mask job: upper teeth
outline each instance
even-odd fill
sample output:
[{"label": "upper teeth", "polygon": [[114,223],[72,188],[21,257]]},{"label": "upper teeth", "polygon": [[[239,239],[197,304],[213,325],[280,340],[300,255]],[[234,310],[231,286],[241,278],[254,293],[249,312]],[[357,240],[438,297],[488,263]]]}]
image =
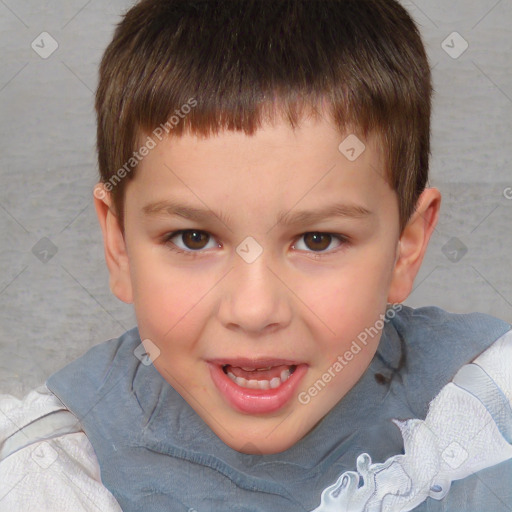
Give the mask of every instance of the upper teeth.
[{"label": "upper teeth", "polygon": [[275,377],[270,380],[263,379],[261,380],[251,379],[249,380],[242,377],[237,377],[232,373],[228,369],[227,373],[228,377],[232,380],[238,385],[242,387],[256,389],[273,389],[278,387],[288,379],[290,375],[289,368],[281,371],[280,377]]}]

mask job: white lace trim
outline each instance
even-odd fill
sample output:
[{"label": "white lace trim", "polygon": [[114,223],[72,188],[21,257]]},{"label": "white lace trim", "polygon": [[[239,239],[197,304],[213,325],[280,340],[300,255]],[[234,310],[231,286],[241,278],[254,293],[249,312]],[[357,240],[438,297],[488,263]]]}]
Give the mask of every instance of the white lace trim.
[{"label": "white lace trim", "polygon": [[[400,429],[404,442],[405,454],[395,455],[384,462],[373,464],[368,453],[361,454],[356,461],[357,471],[348,471],[342,474],[335,483],[323,491],[320,506],[311,512],[382,512],[399,510],[405,512],[412,510],[429,497],[439,500],[446,496],[453,481],[465,478],[474,473],[512,458],[512,445],[505,440],[492,416],[482,402],[471,393],[451,382],[445,386],[431,403],[425,420],[413,419],[405,421],[392,420]],[[512,331],[509,331],[473,361],[487,373],[512,407]]]}]

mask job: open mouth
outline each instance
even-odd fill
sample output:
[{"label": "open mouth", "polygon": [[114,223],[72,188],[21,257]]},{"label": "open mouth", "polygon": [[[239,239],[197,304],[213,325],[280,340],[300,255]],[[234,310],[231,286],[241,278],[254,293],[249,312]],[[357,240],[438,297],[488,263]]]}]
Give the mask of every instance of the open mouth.
[{"label": "open mouth", "polygon": [[289,404],[308,368],[308,364],[291,361],[272,359],[262,359],[258,361],[246,359],[234,359],[229,362],[217,360],[208,360],[208,365],[213,382],[223,397],[233,407],[239,411],[251,414],[269,413],[274,412]]},{"label": "open mouth", "polygon": [[264,390],[277,388],[287,381],[296,369],[297,365],[286,365],[270,366],[262,368],[239,367],[226,364],[221,367],[225,374],[240,387],[252,389],[260,389]]}]

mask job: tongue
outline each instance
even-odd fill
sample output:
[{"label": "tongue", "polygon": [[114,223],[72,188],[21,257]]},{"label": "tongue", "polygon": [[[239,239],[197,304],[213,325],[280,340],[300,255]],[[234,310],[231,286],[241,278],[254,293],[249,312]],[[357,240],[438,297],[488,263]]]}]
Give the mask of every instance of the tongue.
[{"label": "tongue", "polygon": [[239,367],[228,365],[225,369],[225,371],[228,371],[233,374],[237,377],[242,377],[248,380],[270,380],[276,377],[280,378],[282,370],[290,369],[291,365],[283,365],[275,366],[269,369],[261,370],[256,369],[251,371],[243,369]]}]

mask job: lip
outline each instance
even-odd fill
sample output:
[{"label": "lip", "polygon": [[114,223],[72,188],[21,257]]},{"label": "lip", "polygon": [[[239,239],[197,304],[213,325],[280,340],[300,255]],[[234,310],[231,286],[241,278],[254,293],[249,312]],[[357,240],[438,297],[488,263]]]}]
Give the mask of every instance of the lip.
[{"label": "lip", "polygon": [[269,366],[292,365],[298,366],[302,363],[294,360],[283,359],[269,358],[234,358],[232,359],[212,359],[207,362],[210,363],[222,366],[223,365],[228,365],[240,367],[248,367],[261,368]]},{"label": "lip", "polygon": [[[262,414],[274,412],[285,406],[291,399],[308,368],[307,364],[279,359],[254,359],[239,358],[227,360],[213,360],[207,362],[212,379],[220,393],[229,404],[238,411],[250,414]],[[246,388],[240,387],[225,374],[222,367],[227,364],[235,366],[258,367],[285,365],[295,365],[296,369],[286,381],[277,388],[267,390]]]}]

